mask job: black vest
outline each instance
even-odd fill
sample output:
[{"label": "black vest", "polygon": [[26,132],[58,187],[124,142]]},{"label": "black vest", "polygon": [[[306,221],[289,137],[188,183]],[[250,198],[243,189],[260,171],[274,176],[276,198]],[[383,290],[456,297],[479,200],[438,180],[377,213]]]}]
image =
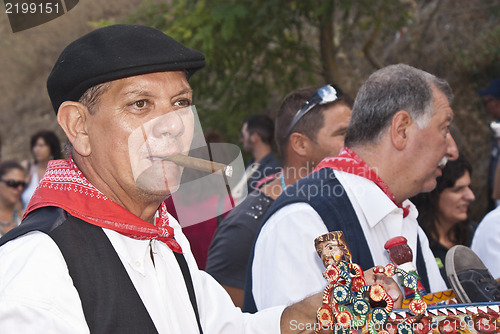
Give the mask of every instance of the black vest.
[{"label": "black vest", "polygon": [[[13,239],[32,231],[40,231],[50,236],[58,246],[64,258],[74,285],[79,294],[86,320],[91,333],[116,334],[131,333],[158,333],[153,322],[115,250],[102,229],[70,215],[62,209],[54,207],[44,207],[31,212],[23,221],[21,225],[4,235],[0,240],[0,246]],[[201,333],[201,328],[191,279],[184,256],[174,252],[182,270]]]},{"label": "black vest", "polygon": [[[261,229],[272,214],[288,204],[303,202],[309,203],[320,216],[329,231],[343,231],[346,242],[351,252],[353,262],[359,264],[364,271],[374,266],[373,258],[357,216],[345,190],[336,177],[332,168],[324,168],[300,180],[291,186],[286,188],[285,192],[275,200],[262,220]],[[252,313],[257,311],[252,291],[252,267],[254,252],[254,247],[250,254],[246,278],[243,310]],[[423,258],[419,240],[417,240],[417,270],[421,278],[422,283],[428,292],[429,288],[426,266]],[[256,241],[259,233],[257,233]]]}]

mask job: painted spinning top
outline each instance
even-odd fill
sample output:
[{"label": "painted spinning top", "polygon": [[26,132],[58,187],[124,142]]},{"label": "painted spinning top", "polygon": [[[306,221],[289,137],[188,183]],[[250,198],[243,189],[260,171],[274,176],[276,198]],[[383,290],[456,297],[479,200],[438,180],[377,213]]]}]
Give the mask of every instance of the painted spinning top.
[{"label": "painted spinning top", "polygon": [[[385,243],[384,247],[389,254],[389,256],[394,265],[408,273],[414,275],[417,279],[417,290],[421,296],[427,294],[426,290],[421,283],[420,278],[415,267],[412,262],[413,256],[411,249],[407,243],[407,239],[402,236],[398,236],[390,239]],[[405,295],[405,299],[414,297],[414,289],[404,288]],[[398,274],[401,285],[403,285],[403,281],[404,277]]]},{"label": "painted spinning top", "polygon": [[[323,302],[317,313],[317,327],[315,327],[315,334],[327,329],[332,330],[337,334],[359,333],[378,334],[382,333],[387,334],[387,330],[380,330],[386,325],[394,306],[394,301],[381,284],[368,285],[365,279],[363,269],[357,264],[352,262],[352,257],[343,235],[343,231],[332,231],[315,239],[315,247],[326,268],[323,274],[328,283],[323,293]],[[374,267],[373,272],[382,273],[389,278],[396,274],[403,276],[402,286],[413,290],[415,298],[410,302],[409,309],[416,316],[422,316],[426,310],[427,305],[420,297],[417,287],[417,278],[392,264],[387,264],[384,268]],[[397,325],[398,334],[406,333],[411,334],[411,326],[409,332],[407,329],[417,318],[409,318]]]}]

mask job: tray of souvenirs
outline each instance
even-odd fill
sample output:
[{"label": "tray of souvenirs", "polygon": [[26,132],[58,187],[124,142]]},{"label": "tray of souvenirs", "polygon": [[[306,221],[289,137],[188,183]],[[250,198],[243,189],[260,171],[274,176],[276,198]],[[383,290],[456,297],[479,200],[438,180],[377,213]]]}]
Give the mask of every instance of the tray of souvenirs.
[{"label": "tray of souvenirs", "polygon": [[405,298],[401,309],[395,309],[393,300],[381,284],[368,285],[360,265],[351,262],[350,252],[340,231],[335,231],[318,237],[315,241],[316,249],[326,268],[323,275],[328,283],[323,293],[323,303],[317,312],[316,334],[326,330],[338,334],[450,334],[491,334],[500,332],[500,302],[459,304],[452,290],[429,294],[425,292],[419,281],[418,275],[405,258],[404,265],[388,250],[395,245],[402,246],[407,251],[406,241],[399,238],[392,239],[386,245],[393,263],[388,264],[384,267],[375,267],[374,271],[396,279],[404,289]]}]

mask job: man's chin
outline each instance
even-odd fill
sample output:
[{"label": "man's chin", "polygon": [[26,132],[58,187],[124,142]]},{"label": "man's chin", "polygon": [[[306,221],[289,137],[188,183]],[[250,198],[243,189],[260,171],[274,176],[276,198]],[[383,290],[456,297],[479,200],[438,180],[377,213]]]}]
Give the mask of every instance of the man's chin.
[{"label": "man's chin", "polygon": [[178,171],[173,171],[167,175],[164,173],[159,173],[153,169],[148,169],[136,178],[136,183],[137,187],[149,193],[154,194],[167,196],[174,192],[179,188],[180,174]]},{"label": "man's chin", "polygon": [[425,193],[430,192],[436,188],[437,182],[435,178],[433,178],[433,179],[426,182],[422,187],[420,193]]},{"label": "man's chin", "polygon": [[149,184],[139,183],[137,185],[143,192],[148,194],[149,196],[153,196],[165,199],[172,194],[178,190],[179,186],[161,186],[153,184]]}]

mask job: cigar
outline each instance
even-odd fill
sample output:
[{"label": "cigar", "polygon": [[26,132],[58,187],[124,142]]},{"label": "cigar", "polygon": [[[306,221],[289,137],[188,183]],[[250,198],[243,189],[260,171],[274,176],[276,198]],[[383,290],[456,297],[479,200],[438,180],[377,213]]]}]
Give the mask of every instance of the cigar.
[{"label": "cigar", "polygon": [[219,171],[228,177],[232,177],[233,170],[232,166],[199,158],[197,158],[181,154],[176,154],[174,155],[168,156],[161,158],[164,160],[173,162],[181,166],[202,171],[209,172],[215,172]]}]

